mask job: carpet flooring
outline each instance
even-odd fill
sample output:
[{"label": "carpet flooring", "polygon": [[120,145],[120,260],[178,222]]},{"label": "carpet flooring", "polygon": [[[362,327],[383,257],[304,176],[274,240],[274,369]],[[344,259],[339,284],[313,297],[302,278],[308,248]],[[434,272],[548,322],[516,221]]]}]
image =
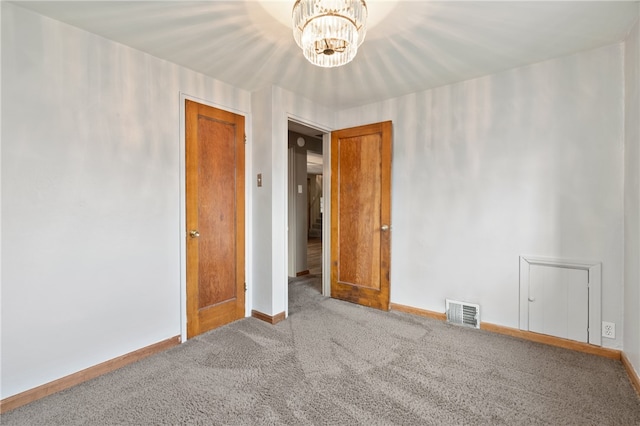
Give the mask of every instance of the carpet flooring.
[{"label": "carpet flooring", "polygon": [[500,335],[397,312],[383,312],[324,297],[319,292],[319,276],[305,276],[290,282],[290,317],[274,326],[252,318],[246,318],[197,337],[183,344],[108,374],[2,415],[0,422],[7,425],[145,425],[149,424],[238,425],[640,425],[640,399],[633,389],[620,362]]}]

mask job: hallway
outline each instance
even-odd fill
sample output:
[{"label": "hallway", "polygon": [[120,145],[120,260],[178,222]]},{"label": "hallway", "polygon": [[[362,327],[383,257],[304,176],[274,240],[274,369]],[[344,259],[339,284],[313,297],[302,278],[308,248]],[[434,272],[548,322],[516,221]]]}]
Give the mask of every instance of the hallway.
[{"label": "hallway", "polygon": [[322,240],[319,238],[311,238],[308,240],[307,255],[307,264],[310,275],[322,275]]}]

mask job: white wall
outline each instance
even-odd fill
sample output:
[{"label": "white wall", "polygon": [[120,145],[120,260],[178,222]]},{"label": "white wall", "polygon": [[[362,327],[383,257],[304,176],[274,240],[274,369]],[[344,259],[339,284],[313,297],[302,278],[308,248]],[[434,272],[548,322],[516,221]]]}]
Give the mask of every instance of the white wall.
[{"label": "white wall", "polygon": [[[307,172],[307,151],[306,147],[298,147],[294,140],[295,160],[295,184],[294,199],[289,199],[288,203],[294,203],[296,207],[295,234],[297,243],[296,246],[296,273],[304,271],[308,271],[307,254],[308,228],[308,195]],[[299,185],[303,190],[298,190]]]},{"label": "white wall", "polygon": [[180,92],[238,111],[250,112],[251,95],[212,79],[50,19],[2,1],[2,368],[1,399],[181,333],[180,241],[183,230],[180,221]]},{"label": "white wall", "polygon": [[623,119],[622,46],[618,44],[469,81],[340,112],[335,116],[339,128],[392,119],[394,126],[394,150],[392,180],[392,239],[391,302],[444,313],[445,297],[481,304],[482,321],[518,328],[519,290],[518,257],[522,255],[601,261],[603,266],[602,319],[618,324],[617,340],[603,342],[605,346],[622,348],[623,262]]},{"label": "white wall", "polygon": [[[625,284],[624,293],[624,351],[634,367],[636,372],[640,375],[640,82],[640,24],[636,23],[625,42],[625,174],[624,178],[625,186],[625,244],[624,257],[625,271],[624,280]],[[638,14],[640,17],[640,5],[638,5]]]},{"label": "white wall", "polygon": [[[289,117],[297,121],[308,124],[317,129],[328,130],[333,128],[333,111],[279,87],[274,86],[269,89],[254,94],[259,95],[261,100],[252,102],[254,109],[251,113],[256,117],[266,112],[262,106],[271,100],[271,110],[268,116],[271,120],[271,126],[265,123],[263,128],[254,123],[253,132],[255,136],[260,132],[268,137],[256,142],[254,154],[254,175],[268,169],[268,178],[264,181],[263,196],[257,196],[254,200],[254,220],[256,236],[254,259],[259,262],[254,263],[254,281],[261,294],[269,292],[270,298],[261,301],[254,297],[255,309],[268,315],[276,315],[282,312],[288,313],[288,276],[287,272],[288,252],[287,224],[288,218],[288,159],[287,138]],[[265,247],[264,241],[257,241],[259,233],[271,232],[270,248]],[[265,219],[257,219],[259,214],[265,215]],[[257,229],[262,226],[269,229]]]},{"label": "white wall", "polygon": [[[296,142],[298,137],[304,137],[303,135],[293,132],[288,132],[288,183],[289,187],[288,196],[288,259],[287,272],[289,277],[295,277],[299,272],[308,271],[307,253],[308,227],[307,147],[299,147]],[[302,192],[298,191],[300,185]]]},{"label": "white wall", "polygon": [[[251,243],[253,250],[253,266],[254,275],[253,288],[253,309],[269,315],[274,315],[271,278],[272,274],[272,205],[271,190],[273,178],[271,159],[273,154],[272,141],[272,121],[271,116],[272,88],[270,87],[261,91],[252,93],[253,129],[253,139],[250,146],[254,160],[253,165],[253,175],[247,179],[247,186],[253,186],[253,239]],[[257,174],[262,174],[262,187],[257,187]]]}]

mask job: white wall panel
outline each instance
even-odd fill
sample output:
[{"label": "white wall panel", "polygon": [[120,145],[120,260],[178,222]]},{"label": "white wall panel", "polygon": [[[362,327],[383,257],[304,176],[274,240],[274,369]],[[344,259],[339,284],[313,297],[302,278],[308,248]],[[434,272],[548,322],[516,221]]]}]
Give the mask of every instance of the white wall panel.
[{"label": "white wall panel", "polygon": [[296,256],[296,272],[308,271],[307,252],[309,209],[307,176],[307,153],[306,148],[296,147],[295,160],[296,185],[293,200],[289,199],[289,203],[295,203],[296,207],[296,225],[295,234],[297,239]]},{"label": "white wall panel", "polygon": [[[624,309],[624,352],[632,363],[637,374],[640,375],[640,23],[636,24],[625,41],[625,178],[625,238],[624,261],[625,268]],[[637,11],[640,18],[640,4]]]},{"label": "white wall panel", "polygon": [[2,399],[181,333],[180,245],[182,229],[180,222],[180,93],[240,111],[250,112],[250,94],[191,71],[3,2],[2,13]]},{"label": "white wall panel", "polygon": [[563,338],[586,343],[588,342],[589,315],[589,281],[588,270],[559,267],[544,265],[531,265],[529,271],[528,305],[529,323],[529,330],[535,332]]},{"label": "white wall panel", "polygon": [[[392,180],[392,241],[391,302],[442,312],[446,298],[481,304],[483,321],[518,328],[518,256],[522,254],[540,256],[601,261],[603,265],[603,320],[622,323],[623,269],[623,116],[622,46],[618,44],[469,81],[336,113],[337,128],[387,120],[394,122],[394,150]],[[608,344],[613,347],[621,348],[621,338]]]},{"label": "white wall panel", "polygon": [[[272,210],[271,187],[273,183],[273,176],[271,164],[272,149],[272,124],[271,115],[272,89],[268,88],[252,94],[253,130],[253,138],[250,142],[250,148],[253,158],[252,176],[248,179],[247,184],[253,186],[253,238],[251,245],[253,252],[253,310],[270,315],[274,315],[271,277],[272,273],[272,250],[271,246],[272,236]],[[257,174],[262,175],[262,187],[257,186]]]}]

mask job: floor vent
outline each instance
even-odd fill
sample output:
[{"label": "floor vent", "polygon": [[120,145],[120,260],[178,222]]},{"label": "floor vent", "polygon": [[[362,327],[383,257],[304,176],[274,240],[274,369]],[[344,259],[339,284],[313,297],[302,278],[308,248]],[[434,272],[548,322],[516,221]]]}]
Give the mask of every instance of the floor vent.
[{"label": "floor vent", "polygon": [[456,301],[446,299],[446,309],[447,321],[451,323],[456,324],[477,328],[480,328],[480,309],[479,305]]}]

